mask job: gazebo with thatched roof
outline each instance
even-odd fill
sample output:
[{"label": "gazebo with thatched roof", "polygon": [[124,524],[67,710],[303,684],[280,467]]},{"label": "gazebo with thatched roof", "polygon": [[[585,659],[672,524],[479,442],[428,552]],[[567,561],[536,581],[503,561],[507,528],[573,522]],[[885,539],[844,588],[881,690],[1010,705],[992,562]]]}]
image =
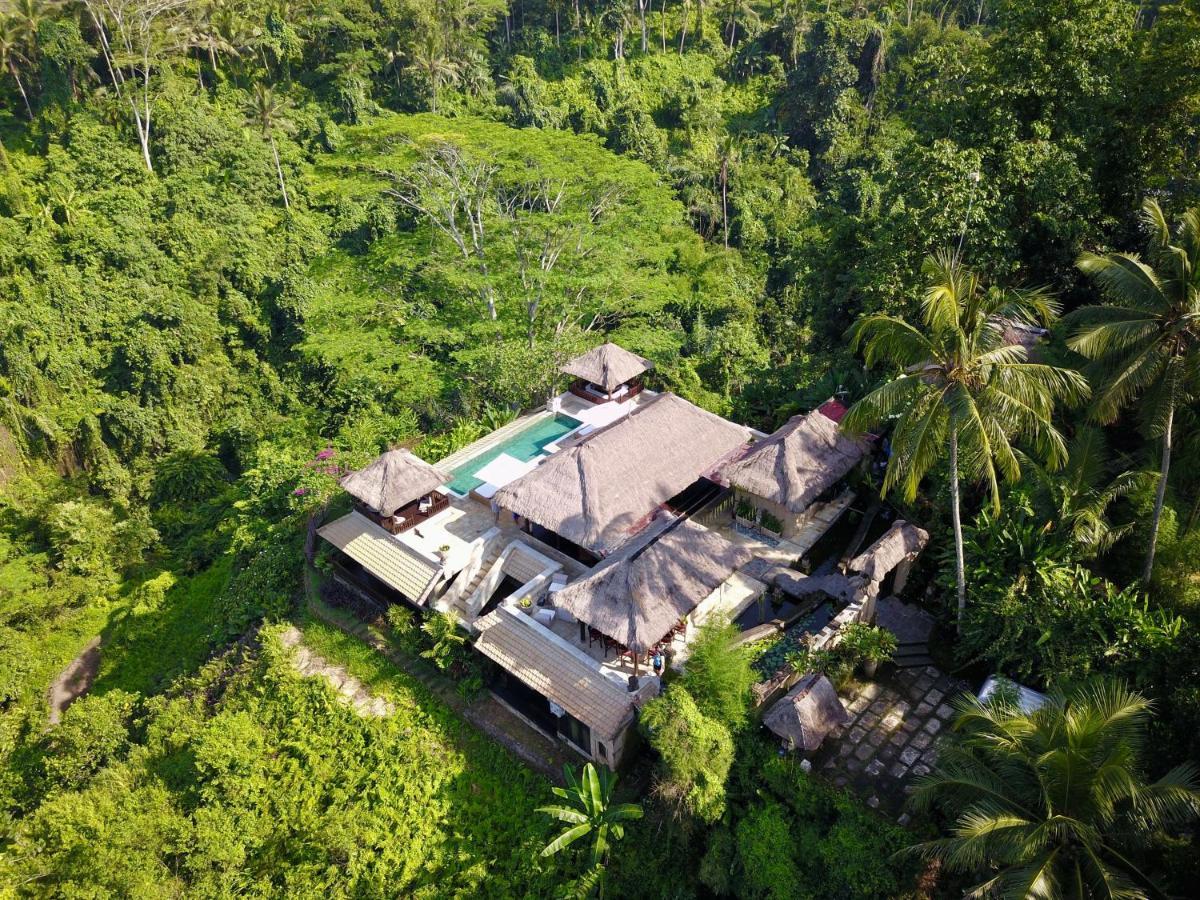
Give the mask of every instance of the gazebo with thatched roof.
[{"label": "gazebo with thatched roof", "polygon": [[606,342],[571,360],[559,369],[562,373],[576,377],[570,388],[572,394],[593,403],[601,403],[610,401],[625,402],[640,393],[642,388],[641,376],[653,367],[653,362],[628,351],[613,342]]},{"label": "gazebo with thatched roof", "polygon": [[436,489],[449,480],[447,475],[407,450],[397,449],[386,452],[365,467],[342,478],[339,484],[355,499],[357,511],[394,534],[407,530],[447,508],[448,497]]},{"label": "gazebo with thatched roof", "polygon": [[780,521],[783,538],[791,538],[799,526],[798,518],[817,499],[846,476],[863,457],[866,449],[863,441],[846,435],[832,417],[821,408],[807,414],[793,417],[779,429],[745,453],[722,467],[719,477],[759,510],[768,512]]},{"label": "gazebo with thatched roof", "polygon": [[585,626],[591,626],[619,645],[618,649],[634,651],[635,661],[671,634],[694,609],[754,555],[748,547],[737,545],[686,518],[666,528],[656,540],[633,552],[612,557],[585,578],[569,584],[554,595],[554,606],[565,608]]},{"label": "gazebo with thatched roof", "polygon": [[830,732],[847,724],[851,719],[827,676],[809,672],[763,716],[763,724],[781,739],[789,750],[799,750],[804,753],[814,753]]}]

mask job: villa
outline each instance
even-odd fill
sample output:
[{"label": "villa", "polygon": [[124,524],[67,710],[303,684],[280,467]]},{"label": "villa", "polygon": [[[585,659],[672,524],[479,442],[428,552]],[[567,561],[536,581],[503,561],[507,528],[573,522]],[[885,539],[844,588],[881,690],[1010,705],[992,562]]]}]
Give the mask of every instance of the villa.
[{"label": "villa", "polygon": [[[341,481],[354,502],[353,510],[317,531],[333,548],[334,576],[380,603],[401,603],[451,613],[473,637],[475,650],[490,661],[489,689],[532,726],[562,740],[583,756],[614,765],[622,760],[639,707],[661,690],[653,658],[681,665],[697,627],[714,614],[728,617],[744,630],[810,609],[817,601],[787,599],[785,588],[806,577],[792,569],[850,507],[855,495],[846,482],[870,448],[838,430],[842,406],[833,401],[768,435],[724,419],[668,392],[653,392],[642,382],[652,363],[608,342],[562,366],[570,385],[546,404],[432,466],[405,450],[393,450]],[[827,588],[828,595],[877,591],[876,573],[858,574],[867,564],[860,562],[847,587]],[[831,581],[814,577],[809,594]]]}]

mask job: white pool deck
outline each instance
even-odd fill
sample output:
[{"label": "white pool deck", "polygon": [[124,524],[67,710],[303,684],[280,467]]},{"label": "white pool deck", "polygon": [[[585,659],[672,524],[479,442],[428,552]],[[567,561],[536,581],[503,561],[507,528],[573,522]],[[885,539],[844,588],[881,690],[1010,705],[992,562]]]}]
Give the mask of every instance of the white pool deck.
[{"label": "white pool deck", "polygon": [[[515,435],[535,423],[557,414],[566,415],[580,422],[580,426],[547,446],[544,454],[525,464],[508,454],[503,454],[475,475],[486,483],[475,492],[486,498],[520,475],[510,475],[515,469],[513,464],[526,466],[522,476],[550,454],[577,444],[589,434],[626,416],[643,402],[657,395],[647,390],[625,403],[610,402],[591,404],[568,392],[550,399],[543,408],[520,417],[439,461],[435,465],[444,472],[451,473],[480,455],[504,444]],[[508,480],[498,482],[483,473],[490,471]],[[493,463],[505,458],[512,461],[492,470]]]}]

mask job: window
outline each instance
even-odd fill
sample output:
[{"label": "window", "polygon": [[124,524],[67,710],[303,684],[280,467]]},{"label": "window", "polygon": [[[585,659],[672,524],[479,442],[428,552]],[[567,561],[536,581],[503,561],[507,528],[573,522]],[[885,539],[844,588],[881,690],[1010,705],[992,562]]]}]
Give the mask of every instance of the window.
[{"label": "window", "polygon": [[568,713],[564,713],[558,720],[558,734],[567,740],[582,751],[589,755],[591,751],[591,739],[589,727]]}]

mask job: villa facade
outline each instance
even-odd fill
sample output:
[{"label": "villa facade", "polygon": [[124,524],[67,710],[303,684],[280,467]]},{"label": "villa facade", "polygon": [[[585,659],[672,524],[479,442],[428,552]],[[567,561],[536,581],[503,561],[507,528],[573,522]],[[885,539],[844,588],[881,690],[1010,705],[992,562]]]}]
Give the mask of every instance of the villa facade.
[{"label": "villa facade", "polygon": [[661,690],[653,659],[682,664],[697,627],[714,614],[741,621],[783,577],[816,543],[854,501],[846,480],[870,448],[838,430],[837,408],[827,405],[766,435],[719,417],[671,393],[655,393],[642,384],[651,362],[607,343],[562,367],[571,385],[544,406],[432,466],[404,451],[391,451],[341,483],[354,500],[354,511],[324,525],[318,533],[334,547],[335,576],[375,599],[450,612],[474,637],[474,649],[494,664],[489,686],[495,695],[536,728],[561,739],[584,756],[616,766],[625,755],[639,707]]}]

